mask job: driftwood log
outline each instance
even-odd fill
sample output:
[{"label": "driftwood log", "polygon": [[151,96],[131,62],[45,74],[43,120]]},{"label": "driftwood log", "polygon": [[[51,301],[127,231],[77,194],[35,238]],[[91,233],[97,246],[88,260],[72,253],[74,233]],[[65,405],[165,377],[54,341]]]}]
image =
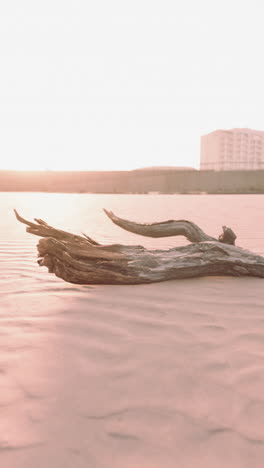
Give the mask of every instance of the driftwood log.
[{"label": "driftwood log", "polygon": [[176,221],[172,220],[160,223],[140,224],[119,218],[110,211],[104,210],[108,217],[117,225],[128,231],[145,236],[156,237],[163,237],[180,235],[184,236],[192,243],[186,246],[173,248],[166,250],[149,250],[139,246],[127,246],[118,244],[103,246],[85,234],[81,236],[54,228],[41,219],[35,219],[35,223],[22,218],[15,209],[16,219],[27,226],[27,232],[34,234],[41,237],[37,247],[39,256],[38,262],[40,266],[46,266],[50,272],[68,282],[78,284],[134,284],[158,282],[167,280],[205,276],[223,275],[264,277],[264,257],[255,254],[234,245],[236,236],[230,228],[223,226],[223,232],[218,239],[212,237],[203,232],[196,224],[183,220]]}]

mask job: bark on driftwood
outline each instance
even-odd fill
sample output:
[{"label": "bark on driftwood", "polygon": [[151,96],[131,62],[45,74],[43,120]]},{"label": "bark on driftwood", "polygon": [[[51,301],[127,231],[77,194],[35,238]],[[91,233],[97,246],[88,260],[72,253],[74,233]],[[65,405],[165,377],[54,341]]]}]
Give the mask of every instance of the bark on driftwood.
[{"label": "bark on driftwood", "polygon": [[[111,219],[113,223],[130,232],[144,236],[153,238],[168,237],[180,235],[184,236],[191,242],[217,241],[217,239],[206,234],[199,226],[192,222],[184,220],[169,220],[164,222],[160,222],[148,224],[141,224],[122,219],[118,217],[111,211],[103,209],[107,216]],[[229,228],[223,225],[223,233],[219,236],[218,240],[223,243],[234,245],[236,237],[235,233]]]},{"label": "bark on driftwood", "polygon": [[21,222],[27,225],[27,232],[43,237],[37,245],[39,256],[38,262],[40,266],[46,266],[50,272],[70,283],[83,284],[132,284],[149,283],[175,279],[219,275],[246,276],[264,277],[264,257],[255,254],[234,246],[236,236],[230,228],[223,227],[223,233],[218,240],[206,234],[196,224],[183,220],[149,224],[139,224],[119,218],[109,211],[105,210],[106,214],[114,223],[127,230],[144,236],[159,237],[182,235],[193,243],[183,247],[178,247],[167,250],[149,250],[139,246],[127,246],[118,244],[103,246],[84,234],[80,236],[56,229],[40,219],[35,219],[36,223],[24,219],[15,211],[16,218]]}]

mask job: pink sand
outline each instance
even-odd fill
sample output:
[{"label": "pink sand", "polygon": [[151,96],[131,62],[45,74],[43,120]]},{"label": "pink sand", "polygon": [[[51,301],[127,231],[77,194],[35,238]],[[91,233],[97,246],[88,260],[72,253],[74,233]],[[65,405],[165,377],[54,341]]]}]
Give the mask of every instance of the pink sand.
[{"label": "pink sand", "polygon": [[[25,233],[23,226],[15,222],[10,208],[18,205],[23,215],[33,214],[51,221],[47,215],[52,203],[56,207],[59,225],[68,228],[75,211],[87,234],[94,234],[89,227],[89,215],[96,219],[98,207],[107,200],[94,197],[94,207],[81,215],[79,208],[81,197],[77,196],[77,203],[66,203],[64,198],[16,195],[0,199],[8,208],[7,217],[3,216],[0,240],[1,269],[0,296],[0,412],[0,466],[4,468],[136,468],[262,468],[264,456],[264,296],[262,279],[217,277],[174,281],[151,285],[133,286],[78,286],[65,283],[37,267],[35,246],[37,239]],[[233,218],[239,203],[244,207],[243,232],[257,250],[261,244],[260,234],[254,231],[259,212],[253,212],[253,198],[227,202],[220,211],[208,220],[206,231],[214,235],[218,218]],[[171,218],[173,202],[180,212],[191,210],[190,202],[198,204],[195,199],[166,197],[168,203],[157,219]],[[99,222],[101,218],[94,225],[108,241],[115,241],[113,232]],[[192,220],[196,222],[202,216],[206,218],[205,207],[202,215],[194,208]],[[263,206],[264,196],[255,200],[255,208]],[[124,215],[127,197],[120,208],[119,214]],[[145,214],[150,200],[142,197],[140,203],[145,200]],[[162,206],[162,200],[158,196],[155,207]],[[259,244],[251,237],[254,232]]]}]

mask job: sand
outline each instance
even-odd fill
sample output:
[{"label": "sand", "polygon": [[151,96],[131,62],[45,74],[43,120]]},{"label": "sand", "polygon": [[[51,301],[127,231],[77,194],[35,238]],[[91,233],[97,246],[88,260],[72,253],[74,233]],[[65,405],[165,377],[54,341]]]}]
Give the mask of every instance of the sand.
[{"label": "sand", "polygon": [[7,227],[1,237],[0,356],[0,466],[11,468],[130,468],[135,467],[146,468],[262,468],[264,456],[264,307],[263,280],[252,278],[231,278],[219,277],[172,281],[158,284],[134,286],[77,286],[65,283],[35,265],[35,238],[23,233],[23,226],[14,228],[13,238]]},{"label": "sand", "polygon": [[17,297],[16,313],[9,313],[11,306],[7,295],[2,301],[1,326],[0,384],[0,458],[1,466],[16,468],[53,466],[57,468],[76,467],[152,467],[262,467],[264,454],[263,424],[264,420],[263,388],[264,384],[263,281],[255,279],[223,278],[218,277],[167,282],[159,284],[130,287],[125,286],[69,287],[61,291],[57,281],[50,283],[46,296],[28,292]]}]

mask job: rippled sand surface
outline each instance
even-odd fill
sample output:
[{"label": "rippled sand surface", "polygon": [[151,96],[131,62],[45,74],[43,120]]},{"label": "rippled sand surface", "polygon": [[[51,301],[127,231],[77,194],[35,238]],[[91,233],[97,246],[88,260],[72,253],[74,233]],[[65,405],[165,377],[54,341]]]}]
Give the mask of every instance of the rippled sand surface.
[{"label": "rippled sand surface", "polygon": [[119,242],[165,248],[184,243],[183,239],[145,239],[128,233],[111,224],[100,211],[103,206],[115,210],[121,216],[137,220],[158,221],[173,218],[189,218],[213,235],[220,233],[222,224],[230,225],[238,235],[239,245],[264,254],[264,229],[260,222],[263,211],[264,196],[125,196],[22,194],[0,194],[1,218],[0,241],[0,413],[0,466],[11,468],[80,468],[193,468],[262,468],[264,455],[264,282],[260,279],[219,277],[172,281],[158,284],[137,286],[75,286],[57,279],[36,264],[36,238],[26,233],[24,227],[15,221],[11,208],[16,207],[26,218],[41,217],[59,227],[77,232],[83,231],[104,243]]}]

